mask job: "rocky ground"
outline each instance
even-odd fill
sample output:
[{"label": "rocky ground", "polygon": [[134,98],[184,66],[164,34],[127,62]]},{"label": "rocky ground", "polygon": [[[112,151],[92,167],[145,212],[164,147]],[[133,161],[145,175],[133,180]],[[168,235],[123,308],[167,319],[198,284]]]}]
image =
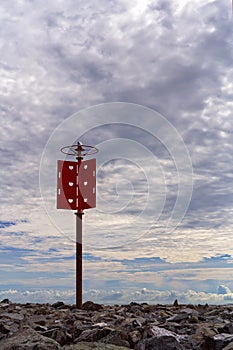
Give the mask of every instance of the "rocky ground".
[{"label": "rocky ground", "polygon": [[51,349],[78,350],[124,350],[128,349],[145,350],[180,350],[184,349],[207,350],[233,350],[233,305],[216,306],[200,305],[178,305],[176,300],[173,305],[153,305],[132,303],[128,305],[120,305],[108,306],[96,304],[91,301],[84,303],[82,311],[78,309],[73,305],[66,305],[61,302],[53,304],[37,304],[31,303],[21,304],[11,303],[7,298],[0,303],[0,350],[47,350]]}]

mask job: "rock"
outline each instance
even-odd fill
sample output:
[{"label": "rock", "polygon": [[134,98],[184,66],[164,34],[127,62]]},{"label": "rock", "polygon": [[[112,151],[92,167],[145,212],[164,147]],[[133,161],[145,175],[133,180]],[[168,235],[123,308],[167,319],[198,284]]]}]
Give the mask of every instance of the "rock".
[{"label": "rock", "polygon": [[178,307],[178,300],[176,298],[173,304],[174,307]]},{"label": "rock", "polygon": [[201,345],[201,348],[204,350],[211,350],[209,349],[217,350],[221,350],[229,343],[233,341],[233,334],[226,334],[222,333],[220,334],[216,334],[212,336],[210,335],[208,336],[204,335],[204,340]]},{"label": "rock", "polygon": [[189,307],[190,308],[182,308],[180,312],[183,313],[185,313],[191,316],[197,316],[198,318],[198,311],[194,309]]},{"label": "rock", "polygon": [[[42,320],[35,321],[34,323],[37,325],[44,327],[46,326],[46,320],[44,319],[40,319]],[[33,322],[32,320],[30,319],[32,322]]]},{"label": "rock", "polygon": [[34,330],[40,332],[44,332],[48,330],[47,327],[39,325],[35,325],[35,327],[33,327]]},{"label": "rock", "polygon": [[221,333],[223,334],[218,334],[213,337],[214,343],[214,350],[221,350],[229,343],[233,341],[233,334],[227,334]]},{"label": "rock", "polygon": [[0,300],[0,304],[11,304],[11,301],[7,298],[3,299],[1,302]]},{"label": "rock", "polygon": [[75,315],[76,320],[82,321],[87,323],[91,323],[92,322],[92,318],[88,316],[82,314],[79,314]]},{"label": "rock", "polygon": [[129,336],[128,335],[125,331],[117,330],[112,330],[108,335],[100,340],[102,342],[100,343],[111,344],[118,346],[122,346],[130,348]]},{"label": "rock", "polygon": [[157,337],[166,336],[171,336],[176,337],[176,335],[175,333],[163,328],[156,326],[149,326],[148,328],[147,326],[146,334],[144,331],[143,338],[157,336]]},{"label": "rock", "polygon": [[101,328],[106,327],[109,325],[107,323],[101,322],[99,323],[97,323],[90,326],[90,328],[93,328],[91,329],[96,328]]},{"label": "rock", "polygon": [[138,330],[134,330],[130,332],[129,333],[129,339],[131,344],[134,345],[140,341],[142,337],[142,335],[140,331]]},{"label": "rock", "polygon": [[106,328],[98,329],[92,329],[84,330],[81,334],[74,342],[76,343],[82,341],[87,341],[94,342],[99,340],[107,336],[112,330],[113,329],[109,328],[105,327]]},{"label": "rock", "polygon": [[47,330],[42,333],[42,335],[53,339],[59,343],[60,345],[64,345],[71,342],[72,338],[72,336],[70,334],[63,330],[59,328],[52,328],[54,329]]},{"label": "rock", "polygon": [[172,313],[168,313],[166,310],[162,310],[161,309],[160,314],[161,317],[166,319],[167,318],[172,315],[170,314]]},{"label": "rock", "polygon": [[138,317],[138,318],[133,320],[132,323],[133,326],[136,327],[141,327],[147,323],[147,320],[146,319],[142,317]]},{"label": "rock", "polygon": [[170,322],[180,322],[189,318],[189,315],[186,313],[181,312],[181,313],[173,315],[173,316],[168,318],[167,321]]},{"label": "rock", "polygon": [[39,307],[41,308],[36,308],[34,312],[35,315],[46,315],[48,312],[48,308],[44,306]]},{"label": "rock", "polygon": [[52,307],[57,308],[65,306],[63,305],[65,304],[61,301],[59,301],[54,303],[53,302]]},{"label": "rock", "polygon": [[233,342],[231,342],[226,346],[221,350],[233,350]]},{"label": "rock", "polygon": [[83,311],[84,310],[91,311],[98,311],[103,309],[103,306],[101,304],[97,304],[93,302],[89,301],[85,302],[82,306]]},{"label": "rock", "polygon": [[199,321],[199,320],[197,316],[191,316],[188,321],[190,322],[188,323],[192,323],[192,324],[200,322]]},{"label": "rock", "polygon": [[7,324],[1,323],[0,324],[0,332],[4,334],[8,334],[10,332],[10,328]]},{"label": "rock", "polygon": [[98,350],[127,350],[130,348],[126,347],[118,346],[110,344],[97,343],[97,342],[92,343],[80,342],[80,343],[73,345],[63,347],[62,350],[93,350],[91,349]]},{"label": "rock", "polygon": [[212,329],[210,325],[207,323],[205,324],[201,323],[196,326],[196,331],[193,335],[192,337],[197,343],[201,343],[199,344],[205,343],[206,339],[211,338],[212,338],[217,334],[216,330]]},{"label": "rock", "polygon": [[52,339],[42,336],[32,329],[28,328],[30,329],[21,330],[17,332],[13,335],[9,337],[5,338],[0,341],[0,349],[3,350],[60,350],[61,348],[59,344],[55,341]]},{"label": "rock", "polygon": [[225,326],[218,328],[218,330],[220,333],[224,333],[233,334],[233,325],[232,323],[229,323],[225,324],[223,325]]},{"label": "rock", "polygon": [[8,318],[15,321],[22,321],[24,319],[24,315],[16,313],[4,313],[0,315],[1,318]]},{"label": "rock", "polygon": [[142,340],[136,345],[135,349],[138,350],[185,350],[185,348],[172,336],[168,336],[164,335],[166,336],[158,336],[160,337],[155,336],[151,338]]},{"label": "rock", "polygon": [[175,333],[170,331],[166,329],[155,326],[151,326],[143,335],[143,338],[148,338],[146,339],[140,340],[135,348],[135,349],[140,350],[160,350],[164,349],[169,350],[180,350],[184,349],[180,342],[179,343],[180,336]]}]

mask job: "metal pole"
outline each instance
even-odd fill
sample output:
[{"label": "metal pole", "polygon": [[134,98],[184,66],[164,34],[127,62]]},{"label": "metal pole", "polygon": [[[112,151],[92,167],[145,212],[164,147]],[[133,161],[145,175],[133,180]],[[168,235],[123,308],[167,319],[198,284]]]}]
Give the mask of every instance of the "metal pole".
[{"label": "metal pole", "polygon": [[82,309],[82,219],[83,213],[76,212],[76,217],[76,305],[78,309]]},{"label": "metal pole", "polygon": [[82,217],[84,213],[83,212],[80,201],[81,197],[79,182],[80,168],[82,161],[82,150],[83,150],[82,146],[78,141],[77,148],[78,155],[77,158],[77,164],[78,186],[78,193],[77,191],[78,199],[78,209],[76,215],[76,305],[78,309],[82,309]]}]

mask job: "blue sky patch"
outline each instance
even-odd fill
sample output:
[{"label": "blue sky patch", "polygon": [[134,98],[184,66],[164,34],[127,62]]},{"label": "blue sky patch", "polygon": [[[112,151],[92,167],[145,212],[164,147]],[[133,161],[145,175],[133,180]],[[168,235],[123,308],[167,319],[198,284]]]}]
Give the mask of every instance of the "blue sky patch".
[{"label": "blue sky patch", "polygon": [[0,228],[6,228],[11,226],[15,226],[16,224],[16,222],[10,221],[0,221]]}]

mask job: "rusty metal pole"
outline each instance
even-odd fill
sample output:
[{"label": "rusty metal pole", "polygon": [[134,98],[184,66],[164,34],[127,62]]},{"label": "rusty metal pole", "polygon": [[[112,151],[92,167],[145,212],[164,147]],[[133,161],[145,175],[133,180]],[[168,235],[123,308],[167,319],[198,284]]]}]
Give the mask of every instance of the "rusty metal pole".
[{"label": "rusty metal pole", "polygon": [[[76,305],[78,309],[82,309],[82,217],[84,213],[83,212],[82,208],[80,206],[80,201],[81,195],[79,185],[77,189],[78,203],[78,209],[76,213],[76,267]],[[77,163],[77,173],[79,177],[80,168],[82,161],[82,149],[83,151],[82,145],[78,143],[77,152],[78,152]]]},{"label": "rusty metal pole", "polygon": [[76,305],[78,309],[82,309],[82,219],[83,213],[76,212],[76,217]]}]

